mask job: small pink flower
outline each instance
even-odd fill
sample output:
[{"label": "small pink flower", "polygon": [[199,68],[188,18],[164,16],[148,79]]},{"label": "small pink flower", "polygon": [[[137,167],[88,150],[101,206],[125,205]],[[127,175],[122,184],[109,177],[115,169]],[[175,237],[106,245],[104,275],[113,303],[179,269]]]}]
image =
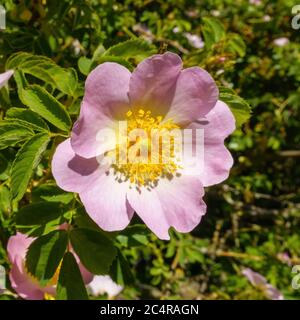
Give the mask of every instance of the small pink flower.
[{"label": "small pink flower", "polygon": [[101,276],[95,275],[91,283],[87,286],[88,292],[92,295],[96,297],[100,295],[107,294],[109,299],[110,299],[118,295],[123,289],[123,287],[114,282],[109,275],[105,275]]},{"label": "small pink flower", "polygon": [[285,37],[280,37],[282,38],[278,38],[273,41],[274,44],[279,47],[282,47],[288,44],[289,43],[289,39]]},{"label": "small pink flower", "polygon": [[267,280],[260,274],[256,272],[249,268],[247,268],[242,270],[242,274],[247,277],[247,278],[253,286],[254,286],[263,290],[267,298],[273,300],[283,300],[284,298],[280,291],[276,288],[267,282]]},{"label": "small pink flower", "polygon": [[287,252],[281,252],[283,253],[278,253],[277,256],[278,259],[283,262],[290,266],[292,265],[292,261],[291,258]]},{"label": "small pink flower", "polygon": [[249,0],[249,3],[254,5],[258,6],[263,2],[260,0]]},{"label": "small pink flower", "polygon": [[[59,271],[58,269],[53,278],[47,286],[43,287],[39,284],[38,280],[28,273],[25,264],[25,259],[28,248],[35,238],[27,236],[19,232],[15,235],[10,237],[8,243],[7,247],[8,257],[11,264],[11,268],[9,276],[12,288],[14,289],[21,298],[28,300],[40,300],[44,299],[45,295],[54,296],[55,294],[55,289],[58,278]],[[92,279],[94,275],[90,274],[80,262],[77,256],[75,256],[82,274],[84,282],[89,283]]]},{"label": "small pink flower", "polygon": [[0,89],[4,86],[11,77],[13,75],[14,71],[13,70],[9,70],[1,74],[0,75]]},{"label": "small pink flower", "polygon": [[188,41],[190,45],[194,47],[195,48],[199,49],[204,47],[205,45],[205,44],[200,36],[186,32],[185,31],[184,35]]},{"label": "small pink flower", "polygon": [[[235,120],[227,105],[218,100],[219,92],[214,80],[206,71],[198,67],[189,68],[182,70],[182,62],[179,56],[173,53],[168,52],[162,55],[155,55],[141,62],[132,73],[119,64],[106,62],[100,65],[91,72],[87,78],[85,86],[85,93],[81,106],[80,117],[74,125],[71,137],[57,147],[52,163],[52,172],[57,183],[63,190],[79,193],[80,198],[88,214],[105,231],[115,231],[124,229],[129,223],[135,211],[149,228],[161,239],[169,239],[168,228],[173,227],[180,232],[189,232],[197,226],[206,211],[206,206],[202,199],[205,187],[219,183],[227,178],[234,161],[224,145],[224,140],[235,128]],[[132,128],[149,130],[153,128],[166,129],[174,128],[195,130],[201,128],[204,132],[204,169],[200,172],[197,167],[187,172],[187,168],[178,166],[170,156],[168,163],[150,164],[136,163],[103,165],[99,160],[117,149],[116,142],[109,138],[99,143],[98,132],[109,128],[115,131],[119,120],[127,120]]]}]

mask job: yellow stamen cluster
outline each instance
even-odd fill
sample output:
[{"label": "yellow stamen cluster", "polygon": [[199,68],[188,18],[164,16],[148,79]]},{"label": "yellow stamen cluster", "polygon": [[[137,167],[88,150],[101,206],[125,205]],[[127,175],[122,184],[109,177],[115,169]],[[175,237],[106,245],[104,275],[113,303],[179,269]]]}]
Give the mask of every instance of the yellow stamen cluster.
[{"label": "yellow stamen cluster", "polygon": [[[153,187],[157,184],[158,180],[165,177],[170,178],[178,171],[178,166],[174,154],[174,140],[172,137],[169,146],[171,146],[171,151],[167,160],[168,161],[162,161],[162,151],[164,147],[164,143],[162,140],[159,146],[159,150],[156,161],[153,161],[154,151],[151,155],[151,133],[154,129],[158,132],[170,131],[174,129],[179,129],[179,126],[172,121],[174,120],[163,121],[163,116],[158,116],[154,117],[150,111],[146,111],[142,109],[135,111],[130,110],[126,113],[127,127],[127,133],[128,133],[135,129],[142,129],[147,135],[147,139],[143,139],[137,138],[137,140],[133,142],[129,140],[127,135],[125,141],[126,147],[128,153],[129,148],[136,144],[141,145],[146,144],[148,148],[148,161],[134,162],[129,161],[123,164],[118,163],[113,166],[114,172],[118,177],[120,181],[129,180],[130,182],[138,187],[142,186]],[[119,155],[120,150],[117,143],[117,158]]]}]

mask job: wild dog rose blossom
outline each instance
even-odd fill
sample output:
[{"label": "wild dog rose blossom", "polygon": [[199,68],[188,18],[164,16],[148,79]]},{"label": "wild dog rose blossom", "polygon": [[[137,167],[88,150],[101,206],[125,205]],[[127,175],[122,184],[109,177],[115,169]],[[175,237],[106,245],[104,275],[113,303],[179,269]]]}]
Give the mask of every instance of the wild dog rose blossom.
[{"label": "wild dog rose blossom", "polygon": [[[52,173],[59,187],[67,191],[78,193],[87,213],[101,228],[107,231],[122,230],[127,226],[135,212],[160,239],[169,239],[168,228],[173,227],[180,232],[189,232],[196,227],[207,210],[203,200],[204,188],[221,182],[227,178],[233,162],[232,157],[224,145],[224,140],[235,128],[235,120],[227,105],[218,100],[218,89],[212,77],[204,70],[198,67],[182,69],[182,62],[179,56],[170,52],[162,53],[143,60],[132,73],[127,69],[119,64],[107,62],[96,67],[88,76],[85,85],[85,93],[81,106],[79,118],[74,125],[70,138],[61,143],[57,148],[52,161]],[[119,121],[127,120],[129,130],[133,131],[139,129],[149,132],[154,129],[162,131],[190,129],[192,131],[199,129],[204,131],[204,154],[203,171],[196,167],[187,169],[183,163],[178,164],[173,152],[165,163],[103,163],[101,159],[110,157],[111,152],[119,157],[124,145],[109,137],[104,139],[98,134],[108,129],[117,133]],[[129,152],[134,145],[143,146],[148,143],[148,138],[141,138],[133,142],[125,139],[125,148]],[[192,148],[198,143],[193,139],[191,144]],[[147,156],[151,157],[152,148]]]},{"label": "wild dog rose blossom", "polygon": [[[58,269],[51,280],[50,280],[49,284],[43,287],[39,284],[38,280],[33,277],[27,270],[25,265],[25,261],[26,253],[30,245],[35,239],[18,232],[16,235],[10,237],[8,241],[7,249],[8,253],[8,257],[11,264],[11,268],[9,276],[12,288],[14,289],[21,298],[28,300],[42,300],[46,297],[51,297],[55,296],[55,289],[58,279],[59,271],[59,267]],[[89,283],[92,279],[93,275],[86,270],[84,266],[80,263],[78,258],[76,255],[76,259],[78,263],[83,279],[85,283]]]}]

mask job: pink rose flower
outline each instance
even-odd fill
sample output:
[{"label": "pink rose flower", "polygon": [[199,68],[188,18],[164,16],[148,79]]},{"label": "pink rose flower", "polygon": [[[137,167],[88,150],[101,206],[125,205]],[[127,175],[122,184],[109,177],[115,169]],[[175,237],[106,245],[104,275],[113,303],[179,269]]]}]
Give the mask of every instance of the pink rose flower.
[{"label": "pink rose flower", "polygon": [[[14,289],[21,298],[28,300],[42,300],[46,297],[53,297],[55,294],[55,289],[59,274],[59,267],[47,286],[43,287],[39,284],[38,280],[33,277],[27,270],[25,264],[25,259],[28,248],[35,238],[27,236],[19,232],[15,235],[10,237],[8,243],[7,247],[8,257],[11,264],[11,268],[9,276],[12,288]],[[93,275],[85,269],[85,268],[80,262],[77,256],[75,256],[82,274],[83,279],[85,283],[89,283],[92,279]]]},{"label": "pink rose flower", "polygon": [[251,284],[256,287],[262,289],[268,299],[275,300],[283,300],[284,298],[280,291],[276,288],[267,282],[267,280],[260,274],[256,272],[249,268],[247,268],[242,270],[242,274],[247,277]]},{"label": "pink rose flower", "polygon": [[[148,227],[161,239],[169,239],[168,228],[173,227],[180,232],[189,232],[197,226],[206,211],[206,206],[202,198],[204,194],[204,187],[220,183],[228,177],[233,160],[229,152],[224,145],[224,140],[235,128],[235,120],[227,105],[218,100],[218,89],[212,77],[204,70],[198,67],[189,68],[182,70],[182,62],[179,56],[170,52],[160,55],[155,55],[142,61],[132,73],[119,64],[107,62],[96,67],[88,76],[85,85],[85,93],[81,106],[80,116],[73,128],[71,137],[57,147],[52,163],[52,173],[59,187],[67,191],[78,193],[87,213],[105,231],[115,231],[124,229],[129,223],[135,211]],[[142,129],[148,131],[154,128],[161,130],[182,129],[202,129],[204,133],[204,170],[182,167],[177,164],[174,157],[170,156],[168,162],[155,164],[151,163],[103,164],[101,160],[120,148],[113,139],[109,137],[101,142],[98,135],[101,130],[110,129],[115,132],[120,120],[127,120],[130,129]],[[135,142],[143,145],[143,139]],[[192,145],[197,144],[193,139]]]},{"label": "pink rose flower", "polygon": [[1,74],[0,75],[0,89],[4,86],[11,77],[13,75],[14,71],[13,70],[9,70]]}]

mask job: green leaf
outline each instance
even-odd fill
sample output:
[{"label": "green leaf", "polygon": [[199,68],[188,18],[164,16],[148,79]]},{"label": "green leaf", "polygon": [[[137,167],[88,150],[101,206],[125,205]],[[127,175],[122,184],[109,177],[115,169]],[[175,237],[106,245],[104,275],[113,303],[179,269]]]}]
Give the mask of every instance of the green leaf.
[{"label": "green leaf", "polygon": [[19,70],[15,70],[14,74],[14,78],[17,85],[19,97],[22,93],[22,89],[28,85],[28,83],[23,72]]},{"label": "green leaf", "polygon": [[40,202],[32,204],[22,207],[16,214],[16,219],[17,227],[22,226],[37,226],[44,225],[51,221],[59,219],[63,215],[63,211],[60,203],[52,202],[51,203],[47,202]]},{"label": "green leaf", "polygon": [[213,45],[221,40],[225,37],[225,30],[223,25],[218,19],[209,17],[210,18],[206,17],[202,19],[203,21],[202,31],[205,42],[205,47],[209,48]]},{"label": "green leaf", "polygon": [[100,44],[95,50],[93,54],[92,59],[94,61],[104,54],[105,50],[104,46],[102,45],[104,44]]},{"label": "green leaf", "polygon": [[56,292],[56,300],[88,300],[88,295],[78,266],[76,260],[71,252],[67,252],[64,256],[59,276]]},{"label": "green leaf", "polygon": [[28,58],[29,54],[25,52],[18,52],[13,54],[7,59],[5,68],[6,70],[11,69],[16,69],[18,65],[19,65]]},{"label": "green leaf", "polygon": [[133,283],[134,283],[134,277],[132,273],[129,265],[127,261],[121,252],[121,251],[118,250],[118,254],[116,258],[113,262],[111,269],[110,274],[113,280],[117,283],[123,286],[129,285]]},{"label": "green leaf", "polygon": [[241,57],[242,57],[246,54],[246,50],[247,48],[245,43],[242,38],[242,37],[237,34],[230,34],[226,46],[228,51],[231,52],[236,53]]},{"label": "green leaf", "polygon": [[24,144],[18,152],[12,166],[11,173],[11,183],[12,197],[17,200],[21,199],[26,191],[27,186],[30,179],[33,171],[38,164],[42,155],[46,148],[49,141],[49,135],[41,133],[34,136]]},{"label": "green leaf", "polygon": [[237,128],[239,127],[249,119],[251,115],[251,108],[249,104],[232,90],[227,88],[221,87],[219,88],[220,92],[220,99],[228,105],[234,115],[234,116],[236,120],[236,124]]},{"label": "green leaf", "polygon": [[[74,216],[74,221],[77,227],[78,226],[80,228],[87,229],[91,229],[98,232],[102,232],[104,233],[99,227],[90,217],[86,212],[83,206],[81,206],[77,208]],[[109,233],[109,235],[111,234],[113,233]]]},{"label": "green leaf", "polygon": [[51,281],[60,265],[62,259],[67,248],[68,240],[67,232],[63,230],[55,230],[48,234],[40,237],[33,241],[33,242],[30,246],[26,255],[26,267],[29,273],[37,279],[39,280],[42,286],[46,286]]},{"label": "green leaf", "polygon": [[32,193],[32,197],[33,201],[40,201],[45,200],[51,202],[58,202],[66,204],[70,203],[71,200],[72,202],[73,197],[73,193],[66,192],[59,188],[54,184],[45,184],[41,185],[37,188],[33,189]]},{"label": "green leaf", "polygon": [[42,56],[34,55],[27,53],[22,52],[13,55],[8,59],[6,65],[6,69],[14,69],[21,70],[25,74],[29,74],[49,84],[53,87],[56,88],[64,93],[69,95],[73,95],[76,90],[77,84],[78,82],[76,70],[72,69],[65,69],[59,66],[52,60],[46,57]]},{"label": "green leaf", "polygon": [[105,62],[114,62],[119,64],[122,65],[128,69],[128,70],[133,71],[134,68],[133,65],[123,58],[114,56],[110,56],[106,55],[106,56],[99,57],[96,61],[92,63],[91,68],[91,70],[96,67],[96,66]]},{"label": "green leaf", "polygon": [[10,194],[9,190],[6,186],[2,185],[0,185],[0,212],[5,212],[6,214],[10,212],[11,208],[10,198]]},{"label": "green leaf", "polygon": [[70,128],[72,123],[70,118],[67,112],[62,104],[56,99],[52,96],[43,88],[37,85],[32,85],[22,90],[22,102],[27,106],[33,111],[37,113],[45,119],[61,130],[68,131]]},{"label": "green leaf", "polygon": [[113,261],[115,257],[117,252],[111,240],[105,236],[101,233],[90,229],[75,229],[70,232],[70,237],[73,248],[78,255],[81,261],[86,268],[91,272],[95,274],[107,274]]},{"label": "green leaf", "polygon": [[23,108],[17,108],[13,107],[8,110],[6,114],[6,119],[16,119],[21,120],[24,125],[32,127],[34,130],[43,131],[49,131],[49,128],[46,122],[36,113],[30,110]]},{"label": "green leaf", "polygon": [[116,239],[123,245],[126,247],[132,247],[139,246],[143,245],[144,246],[148,244],[148,239],[147,235],[151,234],[150,233],[148,229],[143,225],[137,224],[128,227],[121,233],[117,235]]},{"label": "green leaf", "polygon": [[15,123],[14,121],[3,120],[5,121],[0,121],[0,149],[3,149],[9,146],[13,146],[17,143],[25,140],[28,139],[34,135],[34,134],[33,130],[19,123]]},{"label": "green leaf", "polygon": [[142,39],[131,39],[124,42],[115,45],[106,50],[103,56],[117,56],[126,59],[134,58],[137,62],[139,62],[155,53],[156,49],[153,45],[146,41]]},{"label": "green leaf", "polygon": [[85,75],[88,75],[91,69],[91,66],[93,62],[92,60],[86,57],[80,57],[78,61],[78,67],[81,73]]},{"label": "green leaf", "polygon": [[10,164],[8,160],[6,159],[4,155],[0,153],[0,180],[5,180],[9,177],[8,173],[9,175]]}]

